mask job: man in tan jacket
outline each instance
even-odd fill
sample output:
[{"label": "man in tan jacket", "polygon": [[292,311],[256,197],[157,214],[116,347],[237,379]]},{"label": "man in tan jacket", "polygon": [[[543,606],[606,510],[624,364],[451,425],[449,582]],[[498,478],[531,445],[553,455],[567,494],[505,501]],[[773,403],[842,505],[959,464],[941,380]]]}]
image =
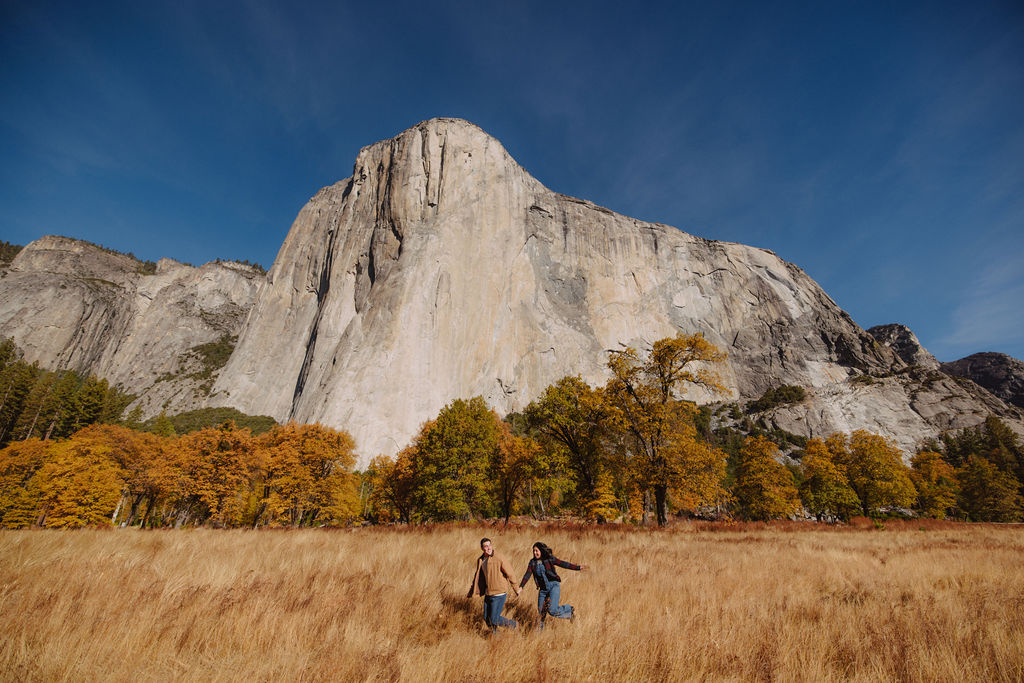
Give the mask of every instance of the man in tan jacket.
[{"label": "man in tan jacket", "polygon": [[476,594],[484,595],[484,620],[495,634],[499,625],[515,630],[519,624],[514,620],[501,616],[507,596],[508,583],[518,596],[521,589],[516,586],[512,570],[503,556],[495,553],[490,539],[484,537],[480,543],[482,554],[478,559],[475,574],[467,597],[472,597]]}]

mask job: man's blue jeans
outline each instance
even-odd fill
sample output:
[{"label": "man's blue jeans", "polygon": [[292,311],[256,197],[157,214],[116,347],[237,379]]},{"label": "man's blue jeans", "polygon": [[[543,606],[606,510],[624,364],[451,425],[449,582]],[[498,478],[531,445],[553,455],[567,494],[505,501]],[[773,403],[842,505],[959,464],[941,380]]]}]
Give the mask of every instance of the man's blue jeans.
[{"label": "man's blue jeans", "polygon": [[560,581],[547,582],[547,589],[539,589],[538,594],[538,612],[543,615],[545,608],[545,601],[550,600],[547,608],[548,614],[554,617],[563,618],[569,618],[572,613],[572,607],[568,605],[559,605],[560,591]]},{"label": "man's blue jeans", "polygon": [[501,626],[514,628],[518,623],[514,621],[501,616],[507,596],[507,593],[493,596],[488,595],[484,597],[484,620],[491,629],[496,631],[498,626]]}]

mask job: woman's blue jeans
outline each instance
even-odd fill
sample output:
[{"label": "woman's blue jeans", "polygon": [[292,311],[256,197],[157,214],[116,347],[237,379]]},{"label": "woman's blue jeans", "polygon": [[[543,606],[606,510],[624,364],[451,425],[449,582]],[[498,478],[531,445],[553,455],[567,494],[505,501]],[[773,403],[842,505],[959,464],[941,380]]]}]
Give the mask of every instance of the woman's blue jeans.
[{"label": "woman's blue jeans", "polygon": [[545,609],[545,600],[549,601],[547,607],[547,611],[551,616],[561,618],[569,618],[572,613],[572,607],[568,605],[559,605],[560,591],[560,582],[554,581],[547,583],[547,589],[539,589],[538,594],[538,612],[543,616]]},{"label": "woman's blue jeans", "polygon": [[484,618],[486,623],[491,629],[496,631],[498,626],[515,628],[518,623],[514,621],[501,616],[507,596],[507,594],[500,595],[490,596],[484,596]]}]

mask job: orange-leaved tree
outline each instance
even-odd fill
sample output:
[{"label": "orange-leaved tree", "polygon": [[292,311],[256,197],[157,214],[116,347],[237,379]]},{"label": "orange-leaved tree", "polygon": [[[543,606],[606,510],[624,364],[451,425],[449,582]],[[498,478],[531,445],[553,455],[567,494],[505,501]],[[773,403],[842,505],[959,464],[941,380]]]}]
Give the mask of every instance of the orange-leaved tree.
[{"label": "orange-leaved tree", "polygon": [[515,436],[506,422],[498,420],[498,440],[492,458],[490,475],[502,516],[506,525],[513,512],[514,505],[519,494],[527,483],[536,477],[541,471],[541,446],[528,436]]},{"label": "orange-leaved tree", "polygon": [[371,487],[370,504],[374,516],[380,521],[396,521],[407,523],[412,521],[416,512],[415,497],[416,491],[415,446],[408,446],[392,458],[380,454],[370,462],[367,472]]},{"label": "orange-leaved tree", "polygon": [[215,526],[235,526],[241,523],[248,500],[251,484],[259,474],[249,429],[238,430],[232,421],[217,427],[209,427],[184,435],[177,440],[180,474],[178,496],[178,525],[192,519],[201,524],[209,521]]},{"label": "orange-leaved tree", "polygon": [[138,431],[115,425],[92,425],[78,431],[71,436],[70,441],[79,446],[110,459],[121,469],[124,482],[122,493],[112,517],[113,522],[122,526],[132,526],[136,521],[143,522],[150,516],[164,493],[159,477],[159,472],[166,458],[165,441],[156,435]]},{"label": "orange-leaved tree", "polygon": [[51,443],[36,438],[12,443],[0,451],[0,525],[6,528],[22,528],[32,526],[38,523],[41,514],[39,483],[34,477],[47,461],[49,456],[47,450]]},{"label": "orange-leaved tree", "polygon": [[70,439],[62,442],[52,442],[48,448],[48,460],[35,476],[40,496],[40,526],[63,528],[76,528],[88,526],[110,526],[124,486],[124,472],[105,449],[85,440]]},{"label": "orange-leaved tree", "polygon": [[309,526],[319,523],[348,522],[359,514],[357,482],[353,469],[355,462],[354,441],[348,433],[315,424],[306,425],[290,422],[275,427],[257,439],[258,451],[264,471],[260,506],[254,516],[253,525],[259,524],[265,513],[268,522],[299,526]]}]

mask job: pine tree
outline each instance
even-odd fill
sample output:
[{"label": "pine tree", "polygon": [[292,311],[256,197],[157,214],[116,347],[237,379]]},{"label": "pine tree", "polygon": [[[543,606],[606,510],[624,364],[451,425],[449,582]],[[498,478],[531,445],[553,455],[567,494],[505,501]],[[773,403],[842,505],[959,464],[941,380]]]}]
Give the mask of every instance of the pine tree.
[{"label": "pine tree", "polygon": [[1023,520],[1022,510],[1024,506],[1017,482],[1013,477],[982,457],[971,455],[964,466],[956,472],[961,485],[959,506],[971,521],[994,522],[1015,522]]},{"label": "pine tree", "polygon": [[19,361],[11,363],[0,373],[0,445],[5,445],[15,438],[16,427],[24,410],[26,400],[36,382],[39,372],[37,367],[28,365]]}]

